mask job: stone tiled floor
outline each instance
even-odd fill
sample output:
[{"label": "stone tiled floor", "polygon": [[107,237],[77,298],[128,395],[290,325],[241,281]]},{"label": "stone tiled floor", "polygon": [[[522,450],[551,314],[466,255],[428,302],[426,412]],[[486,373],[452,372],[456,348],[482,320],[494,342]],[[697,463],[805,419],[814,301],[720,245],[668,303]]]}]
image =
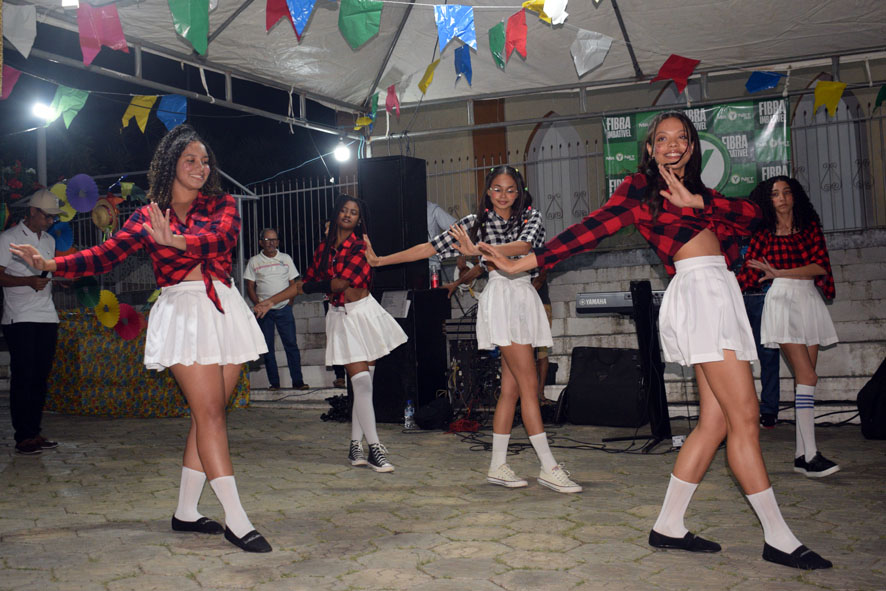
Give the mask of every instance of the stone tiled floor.
[{"label": "stone tiled floor", "polygon": [[[254,408],[234,412],[229,418],[232,451],[243,503],[253,521],[275,548],[264,556],[242,553],[219,536],[172,533],[168,522],[176,503],[181,451],[187,423],[184,419],[113,419],[46,415],[44,433],[62,442],[59,448],[35,457],[14,456],[5,405],[0,430],[4,450],[0,457],[0,590],[140,590],[243,589],[266,591],[390,589],[452,590],[679,589],[886,589],[886,442],[864,441],[857,426],[818,429],[819,447],[844,470],[818,482],[792,472],[793,426],[783,425],[761,434],[766,458],[783,512],[800,539],[836,564],[830,571],[799,572],[762,561],[762,530],[727,469],[722,449],[689,507],[687,525],[724,545],[716,556],[656,551],[646,544],[676,454],[643,455],[619,454],[570,447],[553,449],[586,490],[580,495],[561,495],[540,487],[532,478],[528,489],[508,490],[484,483],[488,454],[455,435],[433,432],[404,433],[394,424],[379,428],[397,471],[380,475],[345,463],[350,425],[319,421],[319,410]],[[574,446],[574,440],[593,442],[627,431],[570,425],[548,429],[555,445]],[[538,465],[530,450],[509,458],[512,466],[523,476],[534,476]],[[207,485],[200,509],[219,520],[223,513]],[[674,433],[686,433],[685,423],[674,422]],[[515,443],[527,443],[522,430],[515,431]]]}]

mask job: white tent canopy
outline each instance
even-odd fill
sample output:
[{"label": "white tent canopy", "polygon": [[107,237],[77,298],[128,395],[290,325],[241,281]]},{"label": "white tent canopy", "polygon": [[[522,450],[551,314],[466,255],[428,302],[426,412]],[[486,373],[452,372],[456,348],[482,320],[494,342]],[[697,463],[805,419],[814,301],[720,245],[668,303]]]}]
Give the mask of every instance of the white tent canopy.
[{"label": "white tent canopy", "polygon": [[[596,8],[593,0],[573,0],[565,7],[569,15],[564,25],[550,26],[527,10],[527,59],[512,55],[504,72],[495,66],[488,46],[488,30],[520,9],[501,0],[463,0],[473,8],[479,50],[472,53],[473,85],[455,78],[453,55],[461,40],[453,40],[440,54],[432,5],[401,0],[384,3],[379,34],[357,50],[352,50],[338,30],[338,1],[318,0],[300,43],[286,18],[265,32],[265,0],[220,0],[210,15],[210,42],[206,56],[196,56],[188,42],[176,34],[167,2],[162,0],[119,0],[117,6],[128,43],[154,53],[299,94],[336,108],[356,112],[364,110],[370,97],[378,91],[383,109],[386,88],[393,83],[404,107],[422,99],[418,83],[431,61],[442,57],[424,103],[505,96],[561,89],[627,83],[651,79],[671,53],[702,61],[696,72],[763,69],[769,64],[786,64],[833,56],[873,54],[882,57],[886,44],[886,3],[882,0],[729,0],[695,0],[691,2],[652,2],[648,0],[603,0]],[[579,79],[569,52],[579,28],[614,38],[609,54],[601,65]],[[60,8],[61,0],[35,0],[40,22],[76,31],[76,12]],[[105,4],[108,0],[93,0],[92,4]]]}]

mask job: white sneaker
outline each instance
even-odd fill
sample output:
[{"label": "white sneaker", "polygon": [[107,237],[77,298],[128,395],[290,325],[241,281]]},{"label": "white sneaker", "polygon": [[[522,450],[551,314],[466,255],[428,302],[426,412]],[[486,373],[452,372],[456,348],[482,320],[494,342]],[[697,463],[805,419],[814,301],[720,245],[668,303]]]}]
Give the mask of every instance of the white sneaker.
[{"label": "white sneaker", "polygon": [[510,488],[526,487],[528,483],[525,479],[519,478],[507,464],[503,464],[494,469],[490,469],[487,474],[487,480],[489,483]]},{"label": "white sneaker", "polygon": [[547,472],[543,467],[540,471],[538,478],[538,483],[558,492],[565,493],[577,493],[582,491],[582,487],[570,479],[570,474],[561,463],[556,466]]}]

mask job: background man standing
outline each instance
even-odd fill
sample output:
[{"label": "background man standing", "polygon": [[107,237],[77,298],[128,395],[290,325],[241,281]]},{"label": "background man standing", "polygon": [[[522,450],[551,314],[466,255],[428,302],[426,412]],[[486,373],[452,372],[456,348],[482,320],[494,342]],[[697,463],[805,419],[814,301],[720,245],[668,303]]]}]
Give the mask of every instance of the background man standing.
[{"label": "background man standing", "polygon": [[45,259],[55,257],[55,240],[47,231],[62,210],[58,207],[58,200],[49,190],[41,189],[30,197],[29,206],[22,222],[0,234],[0,282],[4,296],[2,320],[2,330],[10,350],[10,413],[14,433],[16,453],[24,455],[39,455],[42,450],[57,447],[58,443],[46,440],[41,434],[42,415],[47,389],[47,382],[55,353],[59,320],[52,298],[51,279],[10,253],[10,244],[29,244],[35,247]]},{"label": "background man standing", "polygon": [[[284,290],[294,283],[299,274],[290,256],[278,250],[279,240],[277,232],[269,227],[262,231],[260,241],[261,252],[251,258],[248,262],[243,275],[248,296],[254,305]],[[291,308],[292,300],[284,300],[271,309],[264,317],[257,319],[268,346],[268,353],[264,355],[267,374],[271,389],[281,388],[274,344],[274,327],[279,332],[288,363],[293,388],[300,390],[307,390],[311,387],[304,383],[300,363],[300,354],[297,343],[295,323]]]}]

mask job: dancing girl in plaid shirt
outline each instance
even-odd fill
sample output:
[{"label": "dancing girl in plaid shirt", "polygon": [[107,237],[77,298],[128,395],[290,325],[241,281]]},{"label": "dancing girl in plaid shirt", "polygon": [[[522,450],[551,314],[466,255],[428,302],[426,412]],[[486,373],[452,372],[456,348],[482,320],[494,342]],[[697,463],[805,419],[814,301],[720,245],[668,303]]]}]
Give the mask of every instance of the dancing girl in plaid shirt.
[{"label": "dancing girl in plaid shirt", "polygon": [[[244,362],[255,359],[268,350],[254,317],[231,281],[231,253],[239,238],[240,220],[233,198],[221,191],[214,153],[189,125],[180,125],[166,134],[155,151],[148,176],[150,204],[136,210],[119,231],[99,246],[50,260],[42,259],[33,248],[13,245],[12,252],[28,260],[36,267],[66,277],[104,273],[141,248],[148,252],[162,293],[150,313],[145,346],[145,366],[155,370],[169,368],[182,390],[190,408],[191,422],[184,453],[178,506],[172,518],[173,530],[221,535],[246,552],[270,552],[272,547],[253,527],[240,502],[228,448],[225,407],[234,390]],[[197,512],[197,505],[207,479],[225,511],[225,527]]]},{"label": "dancing girl in plaid shirt", "polygon": [[[561,493],[578,493],[582,487],[572,481],[562,464],[558,464],[550,450],[543,424],[537,395],[538,379],[535,367],[534,347],[552,346],[550,327],[541,301],[527,273],[509,274],[500,272],[490,265],[490,279],[479,299],[476,325],[478,349],[493,349],[497,346],[501,352],[501,391],[494,414],[492,459],[487,475],[488,483],[511,488],[526,487],[528,481],[517,476],[506,462],[508,444],[518,398],[525,429],[541,463],[538,483]],[[493,168],[487,175],[484,191],[476,213],[463,218],[447,232],[441,234],[430,241],[393,254],[377,257],[369,244],[367,248],[367,260],[375,267],[419,260],[437,254],[444,258],[462,254],[472,256],[481,255],[475,244],[479,239],[498,246],[504,255],[518,257],[543,244],[545,235],[540,213],[531,206],[522,176],[516,169],[504,165]]]},{"label": "dancing girl in plaid shirt", "polygon": [[701,180],[701,153],[697,131],[690,120],[681,112],[662,113],[650,122],[638,173],[627,177],[607,203],[533,253],[517,261],[509,260],[499,247],[481,244],[479,249],[501,269],[514,273],[538,266],[549,268],[573,254],[592,249],[602,238],[634,223],[674,276],[662,301],[659,322],[663,358],[695,369],[700,401],[700,419],[678,454],[659,517],[649,534],[650,546],[698,552],[718,552],[720,545],[689,533],[683,522],[686,507],[721,443],[726,437],[728,462],[762,524],[765,538],[763,559],[801,569],[829,568],[832,564],[801,544],[784,521],[774,496],[760,450],[756,394],[749,363],[757,354],[736,278],[727,268],[724,252],[730,259],[739,253],[732,246],[735,234],[748,234],[759,217],[759,207],[746,200],[727,200],[704,186]]}]

